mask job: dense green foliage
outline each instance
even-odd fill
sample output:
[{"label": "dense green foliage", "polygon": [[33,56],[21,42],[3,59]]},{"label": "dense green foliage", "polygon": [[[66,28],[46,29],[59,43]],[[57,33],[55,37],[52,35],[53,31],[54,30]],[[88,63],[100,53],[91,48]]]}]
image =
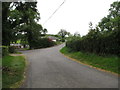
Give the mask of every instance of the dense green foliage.
[{"label": "dense green foliage", "polygon": [[75,51],[81,51],[85,52],[96,53],[100,55],[102,55],[111,54],[120,56],[120,3],[119,1],[112,3],[110,8],[109,11],[109,15],[106,16],[108,17],[104,17],[101,21],[101,23],[100,21],[94,30],[92,27],[92,23],[90,23],[90,28],[89,32],[86,36],[80,37],[76,39],[73,37],[69,39],[68,40],[66,44],[66,46],[70,48]]},{"label": "dense green foliage", "polygon": [[16,52],[16,48],[13,46],[9,46],[8,49],[9,53],[15,53]]},{"label": "dense green foliage", "polygon": [[[21,84],[17,82],[19,82],[24,78],[23,73],[24,75],[25,67],[25,58],[22,56],[5,56],[2,61],[2,88],[11,88],[9,87],[13,88],[11,87],[16,88],[18,88],[20,85]],[[19,84],[16,84],[17,83]]]},{"label": "dense green foliage", "polygon": [[62,29],[58,32],[58,36],[60,36],[61,41],[64,42],[65,42],[65,38],[67,34],[68,36],[70,33],[63,29]]},{"label": "dense green foliage", "polygon": [[6,46],[8,46],[11,44],[9,43],[18,42],[16,41],[21,40],[24,45],[26,44],[30,46],[30,49],[34,47],[31,46],[33,46],[32,44],[42,37],[44,35],[47,33],[47,29],[43,29],[42,25],[41,25],[36,22],[40,19],[40,15],[37,9],[37,2],[3,2],[2,5],[2,32],[3,30],[2,35],[2,44]]},{"label": "dense green foliage", "polygon": [[50,40],[51,39],[46,38],[43,38],[39,39],[35,40],[37,41],[34,40],[32,44],[31,43],[32,48],[36,49],[49,47],[52,46],[56,45],[56,43],[55,42]]},{"label": "dense green foliage", "polygon": [[10,9],[9,11],[10,2],[6,3],[2,3],[2,31],[3,29],[2,34],[2,44],[5,45],[9,45],[10,43],[11,38],[9,38],[13,36],[11,35],[12,33],[10,31],[10,22],[6,19],[9,17]]},{"label": "dense green foliage", "polygon": [[70,48],[72,48],[72,50],[77,51],[81,50],[80,49],[80,43],[81,45],[80,40],[81,42],[81,37],[71,36],[70,38],[69,36],[67,43],[66,41],[66,46]]},{"label": "dense green foliage", "polygon": [[6,46],[2,46],[2,55],[3,57],[8,55],[9,54],[8,47]]},{"label": "dense green foliage", "polygon": [[120,70],[120,65],[118,65],[118,63],[120,59],[120,57],[114,56],[107,56],[105,57],[94,54],[82,52],[76,52],[75,50],[75,52],[70,49],[70,48],[65,47],[60,50],[63,54],[64,54],[81,62],[86,64],[91,65],[95,67],[96,67],[106,70],[114,72],[120,74],[119,68]]}]

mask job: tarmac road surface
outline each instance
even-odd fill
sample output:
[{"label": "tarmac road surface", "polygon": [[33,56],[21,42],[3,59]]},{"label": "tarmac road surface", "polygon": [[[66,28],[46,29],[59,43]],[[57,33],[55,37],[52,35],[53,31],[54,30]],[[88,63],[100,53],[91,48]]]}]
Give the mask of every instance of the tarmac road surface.
[{"label": "tarmac road surface", "polygon": [[24,55],[25,54],[27,56],[28,60],[30,63],[27,75],[27,79],[24,85],[22,86],[25,88],[118,88],[118,76],[114,75],[110,73],[100,71],[95,69],[88,66],[83,65],[74,61],[70,60],[60,53],[59,50],[65,45],[63,44],[61,45],[49,48],[32,50],[26,51],[22,51]]}]

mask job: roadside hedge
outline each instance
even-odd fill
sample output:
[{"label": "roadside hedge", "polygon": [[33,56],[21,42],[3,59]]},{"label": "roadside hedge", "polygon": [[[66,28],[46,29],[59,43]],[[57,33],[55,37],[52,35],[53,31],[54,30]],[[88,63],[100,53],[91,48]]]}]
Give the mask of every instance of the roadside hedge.
[{"label": "roadside hedge", "polygon": [[81,40],[74,40],[74,38],[73,38],[67,42],[67,47],[71,48],[72,50],[79,51],[87,52],[105,56],[106,55],[115,55],[120,56],[120,15],[119,11],[120,7],[120,3],[119,1],[115,1],[117,2],[114,2],[110,5],[109,14],[105,17],[102,18],[100,22],[99,21],[95,28],[93,28],[92,23],[88,24],[90,25],[89,28],[90,28],[88,34],[82,37],[81,38],[80,36]]},{"label": "roadside hedge", "polygon": [[15,47],[16,46],[9,46],[8,50],[10,54],[11,53],[15,53],[16,52]]},{"label": "roadside hedge", "polygon": [[2,50],[2,52],[0,54],[2,54],[2,57],[6,56],[10,53],[15,53],[16,51],[14,46],[0,46],[0,47]]},{"label": "roadside hedge", "polygon": [[8,47],[6,46],[1,46],[2,48],[2,55],[3,57],[8,55],[9,54]]},{"label": "roadside hedge", "polygon": [[44,48],[49,47],[56,45],[57,44],[53,41],[47,38],[40,38],[42,39],[32,41],[31,46],[30,44],[31,48],[36,49]]},{"label": "roadside hedge", "polygon": [[[119,44],[120,40],[119,37],[115,35],[115,31],[114,31],[108,35],[104,36],[106,35],[101,35],[99,34],[99,36],[95,36],[97,35],[95,31],[95,33],[91,35],[90,33],[78,40],[79,39],[73,39],[69,40],[66,42],[66,46],[69,48],[71,48],[71,50],[76,51],[80,51],[92,53],[95,53],[99,55],[115,55],[120,56],[120,42]],[[101,32],[97,32],[99,33]]]}]

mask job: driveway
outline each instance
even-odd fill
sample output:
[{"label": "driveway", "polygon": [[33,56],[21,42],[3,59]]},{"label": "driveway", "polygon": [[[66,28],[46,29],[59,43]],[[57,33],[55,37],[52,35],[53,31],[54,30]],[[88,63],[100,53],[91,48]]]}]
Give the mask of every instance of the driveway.
[{"label": "driveway", "polygon": [[88,66],[83,65],[74,61],[70,60],[62,55],[59,51],[64,45],[64,44],[61,45],[49,48],[43,49],[31,50],[27,51],[23,51],[23,55],[24,54],[27,56],[28,60],[30,63],[28,71],[27,79],[23,87],[26,88],[117,88],[118,86],[118,77],[110,73],[100,71],[95,69]]}]

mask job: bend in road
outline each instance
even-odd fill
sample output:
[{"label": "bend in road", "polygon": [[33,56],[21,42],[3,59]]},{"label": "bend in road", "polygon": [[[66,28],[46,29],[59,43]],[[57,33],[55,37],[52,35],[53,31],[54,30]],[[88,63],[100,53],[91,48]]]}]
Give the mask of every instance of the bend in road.
[{"label": "bend in road", "polygon": [[61,45],[49,48],[43,49],[31,50],[27,51],[23,51],[23,55],[24,53],[27,57],[30,63],[28,73],[28,77],[26,81],[26,82],[23,87],[26,88],[118,88],[118,77],[106,72],[103,72],[87,66],[81,64],[74,61],[70,60],[62,55],[59,51],[64,45],[64,44]]}]

